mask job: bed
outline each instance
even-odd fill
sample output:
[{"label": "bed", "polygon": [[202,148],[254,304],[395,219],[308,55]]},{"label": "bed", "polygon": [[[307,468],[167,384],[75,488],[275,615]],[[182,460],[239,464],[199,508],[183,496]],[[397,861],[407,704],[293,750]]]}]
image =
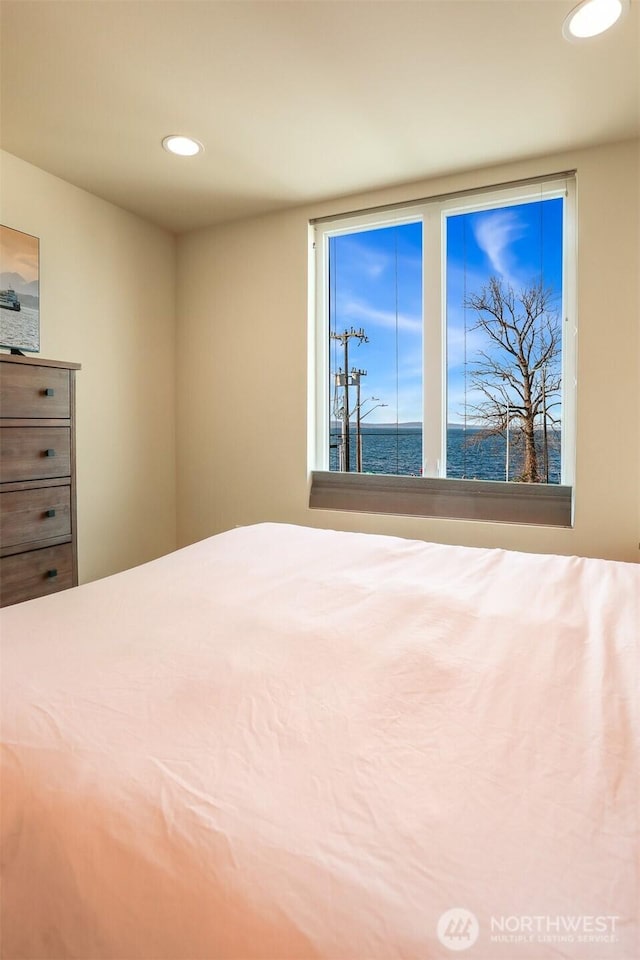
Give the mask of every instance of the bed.
[{"label": "bed", "polygon": [[229,531],[122,574],[2,610],[2,764],[3,960],[63,958],[86,960],[429,960],[457,955],[484,960],[638,960],[638,651],[640,568],[633,564],[467,548],[278,524],[261,524]]}]

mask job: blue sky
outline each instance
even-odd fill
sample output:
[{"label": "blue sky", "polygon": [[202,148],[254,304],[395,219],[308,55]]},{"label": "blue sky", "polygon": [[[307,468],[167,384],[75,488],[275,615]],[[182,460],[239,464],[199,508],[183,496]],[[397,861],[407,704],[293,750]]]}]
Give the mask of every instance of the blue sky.
[{"label": "blue sky", "polygon": [[[373,396],[388,405],[372,411],[368,423],[422,421],[422,224],[414,223],[340,236],[331,239],[330,296],[331,330],[341,332],[348,327],[364,328],[370,342],[357,347],[350,345],[349,365],[366,369],[369,375],[362,379],[362,398]],[[540,281],[560,293],[562,280],[562,201],[557,199],[448,217],[447,242],[447,294],[448,422],[462,422],[465,396],[464,375],[465,319],[467,361],[483,344],[479,333],[469,331],[475,321],[473,312],[463,308],[464,296],[479,292],[492,275],[517,288]],[[331,371],[343,365],[342,349],[331,344]],[[473,399],[467,389],[468,403]],[[375,406],[372,401],[364,409]]]}]

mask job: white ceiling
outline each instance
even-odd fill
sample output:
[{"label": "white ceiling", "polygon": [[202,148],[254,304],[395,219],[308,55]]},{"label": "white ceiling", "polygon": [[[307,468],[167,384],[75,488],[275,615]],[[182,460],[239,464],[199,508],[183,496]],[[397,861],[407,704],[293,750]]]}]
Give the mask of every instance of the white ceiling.
[{"label": "white ceiling", "polygon": [[[640,131],[640,10],[636,0],[624,20],[602,37],[572,45],[563,40],[560,26],[576,0],[307,0],[284,2],[265,0],[4,0],[0,3],[2,108],[0,142],[4,149],[137,214],[177,232],[259,212],[499,162],[637,136]],[[163,135],[185,132],[206,144],[204,156],[178,160],[160,148]]]}]

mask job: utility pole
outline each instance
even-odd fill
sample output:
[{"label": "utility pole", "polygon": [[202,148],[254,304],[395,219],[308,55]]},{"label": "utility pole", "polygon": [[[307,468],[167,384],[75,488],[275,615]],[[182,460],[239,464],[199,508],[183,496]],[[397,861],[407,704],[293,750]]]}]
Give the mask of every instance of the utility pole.
[{"label": "utility pole", "polygon": [[357,472],[362,472],[362,446],[361,423],[361,402],[360,398],[361,384],[361,377],[366,376],[367,371],[354,368],[351,370],[350,384],[356,386],[356,465]]},{"label": "utility pole", "polygon": [[343,405],[341,410],[342,432],[342,462],[344,471],[350,472],[350,442],[349,423],[350,419],[349,400],[349,387],[353,385],[349,374],[348,357],[349,340],[354,339],[358,340],[359,344],[369,342],[362,327],[356,331],[352,325],[351,330],[345,330],[342,334],[330,333],[330,339],[341,343],[344,351],[344,375],[341,371],[336,374],[336,386],[342,386],[344,390],[343,399]]},{"label": "utility pole", "polygon": [[505,471],[505,479],[507,483],[509,480],[510,454],[510,408],[509,403],[507,400],[506,413],[506,448]]},{"label": "utility pole", "polygon": [[338,444],[338,468],[341,473],[349,469],[345,464],[345,450],[348,455],[349,449],[349,436],[348,432],[349,422],[348,418],[349,414],[348,408],[345,412],[345,396],[348,404],[348,374],[342,372],[341,367],[334,376],[336,389],[343,389],[342,400],[342,406],[338,405],[337,398],[334,407],[335,418],[340,420],[341,428],[341,438]]},{"label": "utility pole", "polygon": [[546,365],[543,365],[542,372],[542,391],[543,413],[543,440],[544,460],[545,482],[549,484],[549,466],[548,445],[547,422],[546,375]]}]

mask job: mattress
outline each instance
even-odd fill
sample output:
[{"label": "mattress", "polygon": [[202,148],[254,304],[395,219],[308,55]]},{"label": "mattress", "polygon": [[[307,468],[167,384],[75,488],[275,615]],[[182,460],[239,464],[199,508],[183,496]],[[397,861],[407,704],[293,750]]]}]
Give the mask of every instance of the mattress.
[{"label": "mattress", "polygon": [[226,532],[124,573],[2,611],[2,958],[80,958],[84,960],[428,960],[459,955],[479,960],[638,960],[638,654],[640,567],[631,564],[458,547],[277,524],[262,524]]}]

